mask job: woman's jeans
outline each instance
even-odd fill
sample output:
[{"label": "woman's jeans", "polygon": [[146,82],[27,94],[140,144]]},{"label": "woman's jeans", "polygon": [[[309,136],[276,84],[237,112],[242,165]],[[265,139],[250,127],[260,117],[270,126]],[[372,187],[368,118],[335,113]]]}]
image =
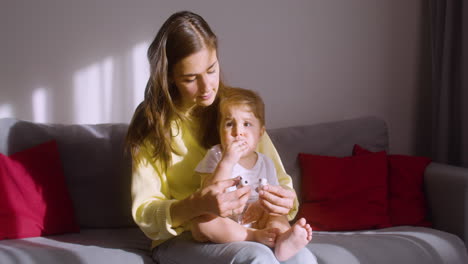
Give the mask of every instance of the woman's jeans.
[{"label": "woman's jeans", "polygon": [[301,249],[295,256],[284,262],[279,262],[276,258],[271,248],[259,243],[247,241],[241,242],[233,242],[224,244],[208,243],[204,243],[196,242],[192,237],[190,232],[185,232],[180,235],[166,241],[154,249],[152,256],[156,263],[163,264],[183,264],[190,263],[221,264],[225,263],[234,264],[277,264],[281,263],[288,264],[316,264],[317,261],[314,255],[306,248]]}]

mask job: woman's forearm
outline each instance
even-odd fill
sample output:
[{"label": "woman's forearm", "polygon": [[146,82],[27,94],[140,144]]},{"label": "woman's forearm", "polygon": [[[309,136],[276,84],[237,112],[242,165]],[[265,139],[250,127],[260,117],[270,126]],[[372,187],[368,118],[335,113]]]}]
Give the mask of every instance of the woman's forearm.
[{"label": "woman's forearm", "polygon": [[188,197],[184,199],[177,201],[173,203],[170,209],[171,218],[173,227],[177,227],[194,218],[203,214],[202,210],[199,208],[196,195],[193,194]]}]

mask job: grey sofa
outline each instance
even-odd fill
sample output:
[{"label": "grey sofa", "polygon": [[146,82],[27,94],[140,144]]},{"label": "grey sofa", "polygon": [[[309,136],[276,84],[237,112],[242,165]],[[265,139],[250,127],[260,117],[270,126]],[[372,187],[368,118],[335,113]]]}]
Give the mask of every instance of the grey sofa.
[{"label": "grey sofa", "polygon": [[[19,263],[153,263],[149,253],[150,242],[133,222],[130,212],[131,205],[130,186],[131,160],[123,152],[123,141],[127,128],[126,124],[72,125],[34,123],[8,118],[0,119],[0,152],[8,155],[52,139],[57,141],[67,183],[81,229],[80,233],[0,241],[0,264]],[[319,263],[348,263],[352,264],[383,263],[468,263],[466,244],[468,237],[468,169],[433,163],[425,170],[425,185],[430,215],[434,228],[404,226],[375,230],[366,230],[351,232],[314,232],[312,243],[307,246],[317,257]],[[355,143],[373,151],[388,149],[388,132],[385,122],[375,117],[364,117],[358,119],[269,130],[268,132],[280,154],[287,171],[293,178],[296,190],[300,189],[300,173],[297,158],[299,152],[336,156],[349,156]]]}]

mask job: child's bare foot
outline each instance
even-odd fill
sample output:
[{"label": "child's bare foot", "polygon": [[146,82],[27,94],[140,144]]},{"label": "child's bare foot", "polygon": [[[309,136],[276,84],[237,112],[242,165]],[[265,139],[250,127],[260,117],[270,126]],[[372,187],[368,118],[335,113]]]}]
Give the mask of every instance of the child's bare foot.
[{"label": "child's bare foot", "polygon": [[280,261],[284,261],[290,258],[296,254],[300,250],[307,245],[312,238],[312,229],[309,224],[307,224],[305,219],[301,218],[287,231],[279,236],[276,242],[275,251],[276,258]]},{"label": "child's bare foot", "polygon": [[255,230],[254,235],[255,241],[263,244],[270,247],[275,247],[275,243],[279,230],[276,228],[264,228],[266,229],[261,229]]}]

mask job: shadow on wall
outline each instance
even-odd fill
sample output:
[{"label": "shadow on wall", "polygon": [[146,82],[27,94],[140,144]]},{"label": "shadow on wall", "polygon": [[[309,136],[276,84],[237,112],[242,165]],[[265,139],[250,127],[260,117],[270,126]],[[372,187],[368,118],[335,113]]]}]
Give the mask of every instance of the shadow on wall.
[{"label": "shadow on wall", "polygon": [[[2,50],[9,52],[2,53],[2,61],[9,66],[1,69],[0,110],[0,117],[12,117],[39,122],[68,123],[86,123],[129,122],[135,108],[143,98],[143,94],[149,74],[146,52],[150,40],[156,30],[172,11],[159,8],[156,13],[167,15],[154,16],[154,8],[148,8],[155,3],[147,3],[138,5],[124,1],[85,1],[74,3],[65,3],[48,0],[38,3],[28,3],[21,0],[6,4],[5,20],[15,25],[2,33],[7,41],[2,44]],[[111,7],[112,15],[108,14]]]},{"label": "shadow on wall", "polygon": [[149,76],[148,63],[146,57],[146,50],[150,44],[143,42],[133,47],[130,53],[124,58],[108,57],[99,62],[95,63],[77,71],[73,77],[73,103],[74,123],[106,123],[114,120],[129,121],[129,116],[142,100],[146,82]]},{"label": "shadow on wall", "polygon": [[[0,117],[16,117],[37,122],[49,122],[53,120],[57,122],[88,123],[93,124],[115,122],[129,122],[134,110],[143,98],[144,90],[149,75],[148,64],[146,57],[147,42],[142,42],[133,47],[131,51],[125,57],[109,57],[78,70],[73,74],[71,86],[63,83],[62,87],[72,87],[72,91],[58,90],[51,87],[41,86],[33,90],[29,104],[20,103],[0,102]],[[22,109],[14,109],[13,105],[20,105]],[[65,93],[69,96],[59,95]]]}]

